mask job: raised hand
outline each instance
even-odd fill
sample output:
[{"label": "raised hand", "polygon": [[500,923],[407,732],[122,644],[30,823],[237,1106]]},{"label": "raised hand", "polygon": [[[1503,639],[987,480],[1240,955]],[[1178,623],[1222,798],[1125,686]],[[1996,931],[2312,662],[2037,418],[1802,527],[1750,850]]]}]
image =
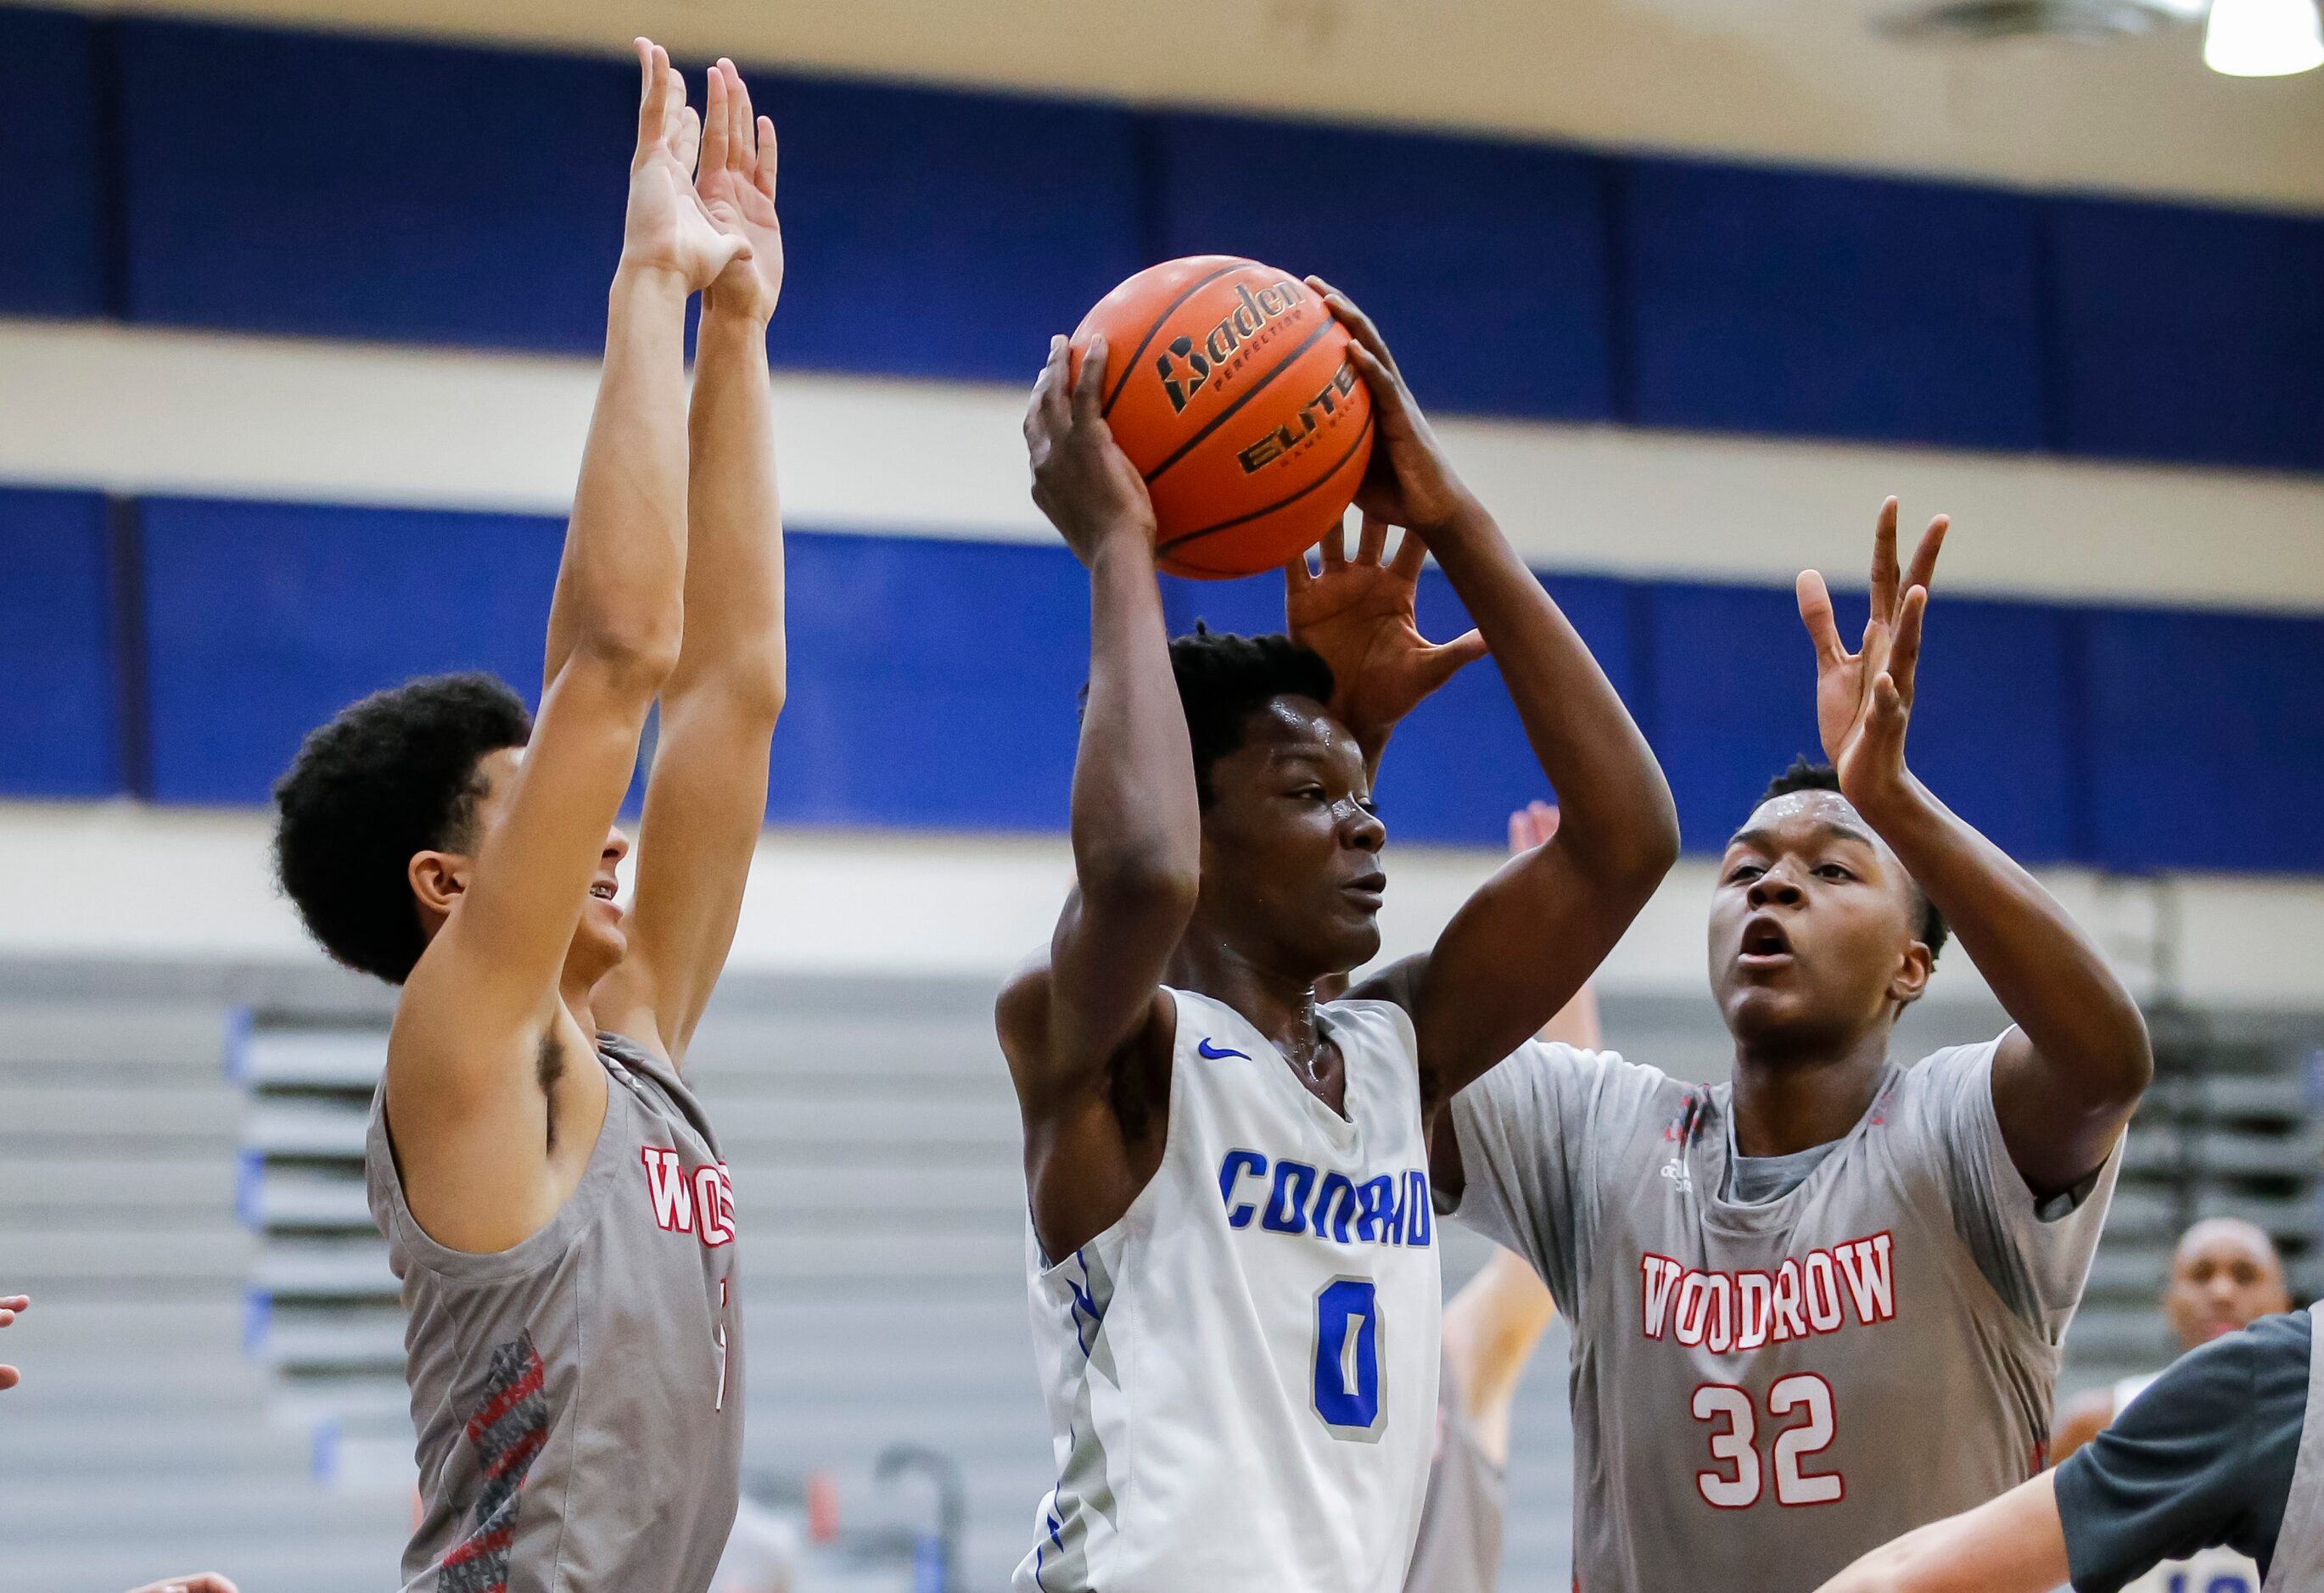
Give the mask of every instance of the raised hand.
[{"label": "raised hand", "polygon": [[1898,502],[1892,495],[1883,504],[1876,529],[1868,620],[1858,651],[1848,652],[1839,635],[1830,595],[1821,575],[1812,569],[1799,576],[1796,591],[1799,612],[1815,649],[1817,672],[1816,707],[1820,737],[1826,757],[1838,772],[1843,795],[1860,809],[1898,791],[1905,782],[1904,746],[1930,583],[1950,521],[1944,514],[1934,517],[1920,539],[1909,571],[1900,580],[1896,551]]},{"label": "raised hand", "polygon": [[1344,295],[1316,276],[1305,279],[1353,337],[1349,357],[1368,382],[1374,407],[1375,443],[1365,479],[1354,501],[1366,515],[1427,535],[1447,524],[1472,501],[1466,486],[1458,479],[1374,323]]},{"label": "raised hand", "polygon": [[1416,533],[1406,529],[1392,559],[1383,562],[1388,524],[1366,512],[1354,559],[1346,556],[1343,527],[1337,527],[1322,541],[1322,572],[1311,573],[1304,553],[1285,565],[1286,628],[1292,639],[1319,653],[1333,668],[1335,685],[1334,714],[1353,733],[1369,758],[1375,757],[1394,724],[1466,664],[1486,654],[1486,644],[1474,629],[1445,644],[1430,644],[1416,629],[1416,582],[1425,557],[1425,545]]},{"label": "raised hand", "polygon": [[641,84],[637,143],[633,157],[624,228],[622,269],[668,272],[680,280],[688,292],[703,290],[752,247],[747,238],[720,231],[695,190],[693,175],[701,136],[700,120],[686,103],[683,81],[662,48],[641,37],[635,42],[641,62]]},{"label": "raised hand", "polygon": [[748,254],[735,259],[703,292],[706,311],[769,318],[779,295],[785,269],[782,239],[774,200],[777,169],[777,143],[772,120],[754,113],[749,92],[733,62],[722,57],[709,73],[700,153],[694,189],[719,232],[746,241]]},{"label": "raised hand", "polygon": [[[15,1314],[26,1309],[30,1303],[29,1297],[22,1295],[0,1297],[0,1328],[13,1324]],[[0,1364],[0,1391],[15,1386],[20,1380],[19,1369],[12,1365]]]},{"label": "raised hand", "polygon": [[1151,548],[1157,524],[1143,478],[1115,442],[1102,412],[1102,396],[1108,350],[1103,337],[1094,337],[1084,351],[1077,379],[1070,376],[1069,349],[1065,337],[1055,336],[1046,365],[1033,390],[1023,426],[1033,474],[1032,497],[1081,561],[1088,566],[1109,536],[1135,533]]}]

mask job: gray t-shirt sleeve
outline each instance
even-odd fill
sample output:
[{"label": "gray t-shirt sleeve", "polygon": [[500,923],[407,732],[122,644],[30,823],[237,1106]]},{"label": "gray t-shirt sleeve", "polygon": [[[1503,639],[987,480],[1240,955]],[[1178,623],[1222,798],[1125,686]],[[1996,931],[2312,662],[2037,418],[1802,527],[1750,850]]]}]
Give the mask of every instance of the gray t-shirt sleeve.
[{"label": "gray t-shirt sleeve", "polygon": [[1621,1137],[1634,1111],[1623,1104],[1640,1095],[1645,1076],[1660,1077],[1610,1053],[1579,1051],[1563,1043],[1529,1042],[1455,1097],[1452,1106],[1465,1182],[1462,1196],[1447,1212],[1526,1258],[1543,1279],[1562,1312],[1573,1313],[1583,1285],[1582,1271],[1596,1221],[1587,1165],[1597,1143]]},{"label": "gray t-shirt sleeve", "polygon": [[2010,1156],[1993,1101],[1992,1073],[1998,1040],[1939,1051],[1920,1064],[1907,1085],[1923,1132],[1937,1149],[1956,1228],[1983,1275],[2009,1309],[2042,1331],[2052,1345],[2060,1342],[2080,1299],[2124,1155],[2120,1138],[2099,1168],[2078,1189],[2045,1201],[2036,1197]]},{"label": "gray t-shirt sleeve", "polygon": [[2297,1463],[2309,1391],[2311,1321],[2305,1310],[2267,1319],[2186,1355],[2141,1393],[2099,1436],[2060,1465],[2053,1484],[2076,1593],[2115,1593],[2165,1559],[2183,1559],[2206,1547],[2226,1546],[2267,1567],[2273,1559]]}]

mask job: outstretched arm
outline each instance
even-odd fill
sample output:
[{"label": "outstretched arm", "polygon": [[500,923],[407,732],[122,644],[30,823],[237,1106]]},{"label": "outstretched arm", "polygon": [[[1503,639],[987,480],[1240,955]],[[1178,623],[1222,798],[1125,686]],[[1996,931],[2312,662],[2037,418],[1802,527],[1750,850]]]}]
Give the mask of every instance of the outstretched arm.
[{"label": "outstretched arm", "polygon": [[1327,302],[1355,336],[1351,355],[1368,382],[1379,421],[1374,479],[1358,497],[1367,513],[1420,536],[1444,571],[1497,663],[1540,765],[1557,795],[1563,820],[1554,838],[1507,865],[1468,899],[1420,963],[1386,975],[1378,990],[1405,1000],[1418,1032],[1424,1099],[1432,1110],[1536,1033],[1583,984],[1648,898],[1677,855],[1678,830],[1671,795],[1650,750],[1581,638],[1452,469],[1376,329],[1342,294],[1325,288]]},{"label": "outstretched arm", "polygon": [[1819,733],[1848,800],[1885,841],[1950,925],[2015,1023],[2000,1043],[1993,1065],[1994,1104],[2012,1160],[2034,1192],[2046,1197],[2071,1189],[2103,1163],[2153,1076],[2152,1054],[2145,1026],[2135,1000],[2061,906],[2025,870],[1938,800],[1905,766],[1904,746],[1931,579],[1949,521],[1932,520],[1900,585],[1896,552],[1896,500],[1883,505],[1877,529],[1869,620],[1859,651],[1850,654],[1840,642],[1824,581],[1812,570],[1799,577],[1798,605],[1816,650]]},{"label": "outstretched arm", "polygon": [[1556,1308],[1546,1286],[1522,1257],[1498,1248],[1490,1258],[1443,1308],[1443,1335],[1466,1413],[1480,1447],[1496,1465],[1506,1465],[1510,1442],[1510,1413],[1515,1393],[1540,1337],[1555,1317]]},{"label": "outstretched arm", "polygon": [[735,66],[724,59],[711,70],[696,191],[718,230],[750,245],[705,291],[689,426],[683,646],[660,695],[659,731],[640,833],[629,955],[603,982],[593,1004],[600,1026],[659,1048],[675,1063],[681,1060],[730,949],[767,801],[770,741],[786,692],[782,541],[765,332],[780,290],[785,256],[774,204],[776,150],[772,122],[757,115]]},{"label": "outstretched arm", "polygon": [[748,247],[714,229],[691,189],[696,126],[664,51],[639,40],[643,87],[622,259],[610,295],[606,356],[567,537],[564,568],[570,645],[548,689],[503,813],[406,985],[390,1045],[386,1098],[409,1199],[430,1237],[457,1248],[499,1250],[531,1233],[556,1205],[548,1152],[549,1101],[538,1073],[546,1041],[586,1050],[590,1043],[560,1000],[559,976],[630,777],[647,711],[678,655],[686,548],[683,318],[685,299]]},{"label": "outstretched arm", "polygon": [[1036,1232],[1050,1256],[1065,1253],[1113,1221],[1138,1191],[1128,1146],[1107,1091],[1112,1064],[1133,1042],[1167,1031],[1172,1018],[1159,988],[1166,966],[1194,909],[1199,883],[1200,819],[1190,740],[1173,674],[1154,559],[1154,521],[1142,479],[1113,441],[1099,410],[1107,347],[1094,339],[1069,382],[1067,345],[1056,338],[1025,420],[1036,500],[1090,573],[1091,672],[1071,792],[1069,825],[1076,879],[1045,962],[1020,973],[1001,994],[996,1018],[1027,1129],[1027,1166]]},{"label": "outstretched arm", "polygon": [[2069,1574],[2068,1554],[2054,1491],[2055,1472],[2051,1469],[1976,1508],[1916,1530],[1863,1557],[1820,1588],[1817,1593],[2041,1593],[2066,1583]]}]

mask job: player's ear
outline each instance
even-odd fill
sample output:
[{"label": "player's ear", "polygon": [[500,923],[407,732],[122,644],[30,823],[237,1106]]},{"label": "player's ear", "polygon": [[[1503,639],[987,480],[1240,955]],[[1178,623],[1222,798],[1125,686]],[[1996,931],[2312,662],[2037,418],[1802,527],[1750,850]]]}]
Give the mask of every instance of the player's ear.
[{"label": "player's ear", "polygon": [[1933,970],[1933,956],[1926,944],[1915,938],[1908,944],[1899,958],[1890,981],[1889,995],[1901,1007],[1910,1006],[1924,993]]},{"label": "player's ear", "polygon": [[414,853],[407,867],[407,878],[424,920],[432,927],[447,916],[452,905],[465,890],[470,861],[463,854],[429,849]]}]

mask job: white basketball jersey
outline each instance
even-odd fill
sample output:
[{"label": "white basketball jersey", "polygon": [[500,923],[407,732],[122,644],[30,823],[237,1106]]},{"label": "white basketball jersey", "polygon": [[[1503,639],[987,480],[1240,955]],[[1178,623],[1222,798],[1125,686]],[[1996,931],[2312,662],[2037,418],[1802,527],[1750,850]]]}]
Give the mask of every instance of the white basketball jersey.
[{"label": "white basketball jersey", "polygon": [[1195,993],[1175,990],[1177,1027],[1162,1165],[1119,1221],[1077,1251],[1048,1262],[1028,1233],[1028,1275],[1037,1359],[1052,1422],[1060,1478],[1038,1509],[1036,1547],[1017,1570],[1015,1587],[1041,1593],[1397,1593],[1410,1557],[1429,1469],[1437,1399],[1441,1285],[1419,1103],[1415,1031],[1406,1012],[1387,1001],[1333,1002],[1318,1017],[1345,1062],[1345,1118],[1304,1088],[1267,1038],[1227,1005]]},{"label": "white basketball jersey", "polygon": [[[2263,1579],[2256,1562],[2225,1547],[2204,1548],[2188,1559],[2161,1561],[2144,1575],[2124,1585],[2123,1593],[2260,1593]],[[2155,1373],[2119,1379],[2114,1388],[2114,1415],[2118,1418],[2126,1407],[2157,1378]]]}]

